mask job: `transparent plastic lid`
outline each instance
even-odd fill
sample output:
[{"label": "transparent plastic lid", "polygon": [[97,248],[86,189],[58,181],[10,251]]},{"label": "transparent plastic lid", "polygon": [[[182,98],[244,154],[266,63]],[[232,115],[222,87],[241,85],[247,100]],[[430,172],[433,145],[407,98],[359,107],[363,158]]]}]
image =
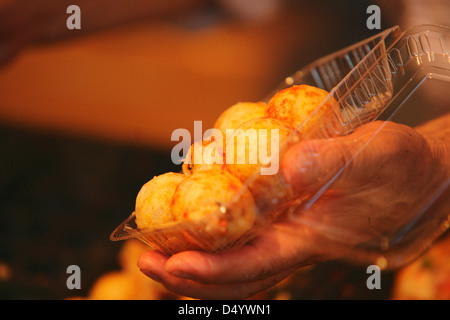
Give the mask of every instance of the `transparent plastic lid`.
[{"label": "transparent plastic lid", "polygon": [[[351,132],[362,124],[378,119],[388,120],[392,117],[417,89],[425,85],[427,81],[433,82],[433,86],[445,86],[450,80],[450,28],[441,26],[423,25],[413,27],[403,33],[397,26],[349,47],[317,60],[286,79],[275,92],[293,85],[305,84],[310,85],[329,91],[329,99],[333,98],[340,104],[340,110],[336,113],[335,118],[341,125],[342,131],[338,134],[347,134]],[[431,119],[449,111],[444,102],[441,107],[430,115],[427,109],[427,119]],[[449,103],[446,98],[441,98],[445,102]]]},{"label": "transparent plastic lid", "polygon": [[[296,85],[305,84],[315,86],[331,92],[321,105],[334,100],[339,107],[334,109],[333,120],[328,119],[306,138],[325,139],[349,134],[363,125],[377,120],[390,121],[414,127],[450,113],[450,31],[448,27],[429,25],[414,26],[405,32],[396,26],[381,33],[316,61],[288,77],[275,92]],[[362,243],[350,248],[353,252],[353,260],[359,263],[376,263],[385,268],[394,268],[410,261],[422,253],[432,242],[449,228],[450,216],[449,190],[450,178],[448,174],[439,180],[432,192],[418,193],[416,202],[407,208],[413,217],[407,224],[390,234],[373,234],[374,240],[367,243]],[[345,245],[350,244],[352,235],[344,228],[327,226],[323,231],[329,234],[332,239]],[[326,192],[336,177],[333,177],[319,192],[301,205],[307,210]],[[310,226],[320,228],[323,226]]]},{"label": "transparent plastic lid", "polygon": [[[404,32],[397,26],[386,30],[377,35],[315,61],[287,78],[275,91],[268,96],[268,100],[278,91],[296,85],[304,84],[320,88],[329,92],[327,98],[317,107],[316,111],[328,103],[332,103],[336,107],[331,110],[331,114],[309,130],[303,132],[301,139],[330,139],[350,134],[365,124],[378,120],[392,121],[414,127],[450,112],[450,29],[446,27],[426,25],[414,27]],[[450,177],[443,175],[431,192],[424,190],[418,192],[416,201],[408,206],[411,218],[407,223],[393,232],[386,234],[382,234],[374,230],[371,241],[356,244],[351,241],[353,235],[343,226],[331,226],[311,225],[312,228],[320,228],[327,237],[353,251],[354,260],[359,263],[377,263],[381,268],[399,266],[418,256],[441,234],[450,226],[450,205],[448,200]],[[136,227],[134,213],[111,234],[111,240],[122,240],[137,237],[151,246],[170,254],[188,248],[198,248],[208,250],[208,237],[194,232],[201,229],[188,222],[180,227],[179,223],[154,230],[140,230]],[[309,198],[290,202],[289,210],[308,210],[326,193],[336,177],[334,177],[315,194]],[[232,248],[243,244],[259,232],[251,232],[241,239],[237,239],[224,248]],[[258,173],[244,183],[249,186],[260,178]],[[293,140],[308,121],[308,119],[292,133]],[[194,243],[193,247],[183,246],[184,242]],[[286,207],[276,209],[277,212],[285,211]],[[267,189],[267,197],[271,197],[271,191]],[[290,189],[286,187],[285,194],[289,195]],[[296,219],[302,221],[301,213]],[[285,144],[280,150],[290,146]],[[238,195],[234,201],[239,201]]]}]

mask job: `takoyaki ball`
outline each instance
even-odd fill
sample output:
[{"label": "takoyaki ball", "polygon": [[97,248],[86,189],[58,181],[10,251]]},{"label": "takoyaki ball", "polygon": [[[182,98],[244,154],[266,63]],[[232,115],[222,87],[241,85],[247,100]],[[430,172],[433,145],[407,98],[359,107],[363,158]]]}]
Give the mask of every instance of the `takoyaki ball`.
[{"label": "takoyaki ball", "polygon": [[195,142],[190,148],[185,159],[183,161],[182,170],[184,174],[188,176],[195,172],[196,172],[214,169],[222,169],[224,162],[224,142],[212,139],[211,141],[206,141],[206,140]]},{"label": "takoyaki ball", "polygon": [[252,119],[263,117],[266,111],[266,103],[262,102],[240,102],[225,110],[219,117],[215,123],[214,128],[215,128],[221,131],[225,140],[227,129],[236,129],[243,123]]},{"label": "takoyaki ball", "polygon": [[148,182],[142,187],[137,196],[135,209],[136,221],[137,226],[141,229],[146,228],[150,228],[169,222],[173,221],[173,217],[170,211],[170,204],[176,188],[186,177],[180,173],[169,172],[155,177]]},{"label": "takoyaki ball", "polygon": [[328,101],[318,109],[317,108],[329,94],[327,91],[308,85],[296,85],[277,92],[271,99],[267,105],[265,116],[283,121],[300,132],[304,136],[308,138],[315,138],[317,133],[322,131],[327,135],[334,134],[335,130],[335,121],[333,121],[333,110],[337,105],[334,99]]},{"label": "takoyaki ball", "polygon": [[257,214],[255,204],[252,195],[239,179],[233,176],[228,171],[213,169],[212,170],[195,172],[191,175],[178,186],[174,195],[171,207],[172,213],[177,221],[191,221],[196,222],[196,228],[200,228],[196,233],[197,235],[201,234],[201,238],[196,240],[200,243],[200,247],[205,247],[210,250],[215,250],[223,248],[234,241],[238,240],[244,234],[251,229],[254,224]]},{"label": "takoyaki ball", "polygon": [[285,150],[290,144],[294,142],[295,130],[279,120],[270,118],[258,118],[248,121],[240,126],[233,136],[227,140],[226,157],[226,167],[232,174],[243,182],[247,184],[251,192],[260,211],[264,213],[282,205],[292,198],[293,194],[291,189],[285,180],[280,168],[280,162]]}]

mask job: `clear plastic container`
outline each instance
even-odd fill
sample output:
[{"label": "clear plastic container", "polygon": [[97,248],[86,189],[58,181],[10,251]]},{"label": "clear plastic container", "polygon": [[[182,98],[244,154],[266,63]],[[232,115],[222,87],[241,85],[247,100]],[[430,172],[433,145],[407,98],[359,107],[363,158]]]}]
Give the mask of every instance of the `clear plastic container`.
[{"label": "clear plastic container", "polygon": [[[327,139],[350,134],[363,125],[376,120],[386,120],[402,123],[413,127],[432,119],[450,112],[450,29],[446,27],[426,25],[413,27],[405,32],[396,27],[385,30],[379,34],[316,61],[287,78],[268,98],[272,97],[275,92],[293,85],[306,84],[326,90],[330,94],[316,110],[328,102],[337,105],[332,114],[302,136],[302,139]],[[373,241],[354,245],[347,240],[353,236],[344,229],[328,227],[324,231],[337,243],[350,247],[354,261],[365,264],[377,264],[382,268],[395,268],[417,257],[440,235],[447,230],[450,224],[450,206],[440,206],[439,210],[430,210],[437,201],[448,195],[450,178],[445,176],[433,194],[419,195],[416,204],[408,210],[413,210],[414,218],[409,223],[392,234],[373,234]],[[333,181],[333,177],[318,193],[307,199],[294,199],[281,206],[274,204],[270,214],[264,213],[256,222],[254,228],[219,248],[204,230],[208,220],[175,222],[150,230],[139,230],[136,225],[134,212],[110,235],[113,241],[138,238],[153,248],[169,254],[190,249],[220,252],[238,247],[261,233],[279,214],[288,210],[306,210],[317,202]],[[281,180],[281,189],[287,198],[292,198],[292,190]],[[247,187],[259,180],[259,173],[246,182]],[[298,140],[298,134],[293,131],[291,142]],[[240,201],[238,196],[232,201]],[[221,212],[211,212],[212,216]],[[280,150],[289,146],[284,144]],[[222,209],[226,211],[227,203]]]}]

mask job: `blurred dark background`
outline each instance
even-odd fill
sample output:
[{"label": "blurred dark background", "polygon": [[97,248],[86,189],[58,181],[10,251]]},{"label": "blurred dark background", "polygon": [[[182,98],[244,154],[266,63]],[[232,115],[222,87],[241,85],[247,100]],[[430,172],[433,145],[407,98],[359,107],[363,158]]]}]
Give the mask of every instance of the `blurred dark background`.
[{"label": "blurred dark background", "polygon": [[[254,16],[251,11],[224,5],[225,1],[177,1],[174,9],[161,5],[144,5],[142,1],[109,5],[107,1],[78,1],[82,14],[82,30],[68,31],[65,26],[67,2],[46,0],[27,7],[14,5],[14,1],[0,2],[0,99],[0,270],[0,299],[62,299],[74,295],[85,296],[94,282],[102,273],[119,268],[116,257],[122,244],[109,241],[109,235],[133,210],[135,198],[141,186],[155,175],[181,169],[170,162],[170,151],[175,143],[170,140],[171,132],[178,128],[193,129],[193,120],[203,120],[203,130],[211,127],[221,111],[239,101],[256,101],[261,99],[288,75],[312,61],[381,31],[366,29],[367,9],[372,1],[290,1]],[[392,274],[386,274],[382,290],[367,290],[365,270],[337,263],[327,263],[316,268],[297,285],[293,298],[313,299],[389,298]],[[401,23],[402,3],[395,1],[381,1],[382,30]],[[81,267],[82,289],[75,293],[66,288],[66,268],[73,263]]]}]

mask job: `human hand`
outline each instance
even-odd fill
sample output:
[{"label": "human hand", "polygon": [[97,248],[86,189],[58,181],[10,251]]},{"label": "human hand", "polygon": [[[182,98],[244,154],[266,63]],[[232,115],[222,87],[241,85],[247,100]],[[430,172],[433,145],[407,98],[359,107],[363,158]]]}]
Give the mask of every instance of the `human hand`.
[{"label": "human hand", "polygon": [[415,208],[449,178],[448,169],[437,156],[427,139],[412,128],[388,122],[375,122],[364,126],[351,135],[330,140],[314,140],[302,142],[288,150],[283,160],[282,169],[286,179],[296,191],[313,199],[319,192],[320,198],[296,209],[293,214],[284,214],[260,236],[239,249],[221,254],[187,251],[168,257],[156,251],[149,251],[139,258],[138,265],[142,272],[165,285],[168,289],[181,295],[205,299],[240,299],[247,298],[275,284],[303,266],[337,258],[345,258],[353,254],[352,248],[395,233],[415,218]]}]

